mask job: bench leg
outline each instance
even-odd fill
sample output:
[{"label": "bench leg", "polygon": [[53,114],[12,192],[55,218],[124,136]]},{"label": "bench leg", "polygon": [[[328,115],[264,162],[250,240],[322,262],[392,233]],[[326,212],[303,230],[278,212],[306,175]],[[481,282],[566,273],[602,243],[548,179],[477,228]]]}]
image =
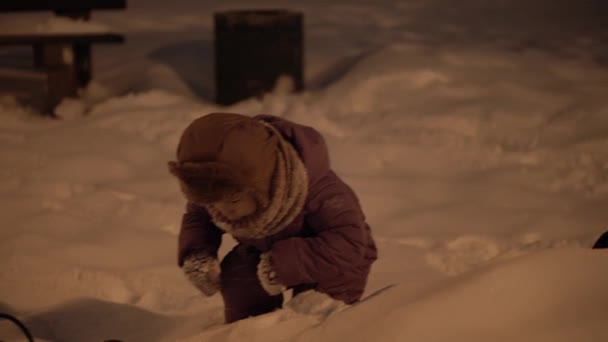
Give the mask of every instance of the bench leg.
[{"label": "bench leg", "polygon": [[47,44],[41,44],[38,48],[38,56],[35,61],[45,70],[47,75],[46,82],[44,106],[44,110],[46,114],[52,114],[54,109],[65,97],[77,97],[78,83],[76,77],[74,49],[70,44],[64,44],[51,43]]},{"label": "bench leg", "polygon": [[92,77],[91,44],[73,44],[74,67],[77,81],[79,87],[84,88],[88,85]]},{"label": "bench leg", "polygon": [[63,65],[63,66],[48,68],[47,71],[46,87],[45,92],[46,97],[44,105],[44,110],[45,114],[54,115],[54,109],[65,97],[76,97],[77,93],[77,88],[75,80],[75,76],[73,67],[69,65]]},{"label": "bench leg", "polygon": [[39,66],[43,68],[52,67],[56,67],[66,65],[73,65],[74,58],[72,49],[69,44],[51,43],[45,44],[37,44],[34,48],[38,55],[36,58],[36,63],[39,63]]},{"label": "bench leg", "polygon": [[33,47],[34,64],[34,68],[43,68],[44,66],[44,52],[43,45],[41,44],[34,44]]},{"label": "bench leg", "polygon": [[35,62],[35,66],[39,68],[51,67],[55,67],[63,65],[72,65],[75,70],[75,78],[79,87],[84,88],[88,85],[92,77],[92,61],[91,44],[82,43],[80,44],[73,44],[70,48],[66,45],[54,44],[37,44],[34,46]]}]

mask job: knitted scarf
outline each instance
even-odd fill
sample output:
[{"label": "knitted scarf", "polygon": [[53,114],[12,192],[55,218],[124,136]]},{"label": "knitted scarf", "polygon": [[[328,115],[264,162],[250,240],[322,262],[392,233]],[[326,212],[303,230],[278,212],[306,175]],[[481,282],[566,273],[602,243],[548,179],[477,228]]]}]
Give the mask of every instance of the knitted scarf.
[{"label": "knitted scarf", "polygon": [[237,238],[258,239],[272,235],[282,230],[293,221],[303,208],[308,191],[308,176],[304,165],[293,146],[283,138],[281,134],[269,123],[261,122],[272,132],[279,137],[279,146],[276,166],[271,184],[269,204],[264,209],[253,214],[237,220],[231,220],[215,209],[212,205],[208,205],[207,209],[215,225]]}]

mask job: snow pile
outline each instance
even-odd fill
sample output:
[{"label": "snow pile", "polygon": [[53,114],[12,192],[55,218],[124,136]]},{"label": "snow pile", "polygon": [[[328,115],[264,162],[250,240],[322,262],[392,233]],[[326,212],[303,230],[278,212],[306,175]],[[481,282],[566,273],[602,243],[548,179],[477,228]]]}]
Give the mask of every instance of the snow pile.
[{"label": "snow pile", "polygon": [[378,340],[383,341],[469,341],[474,340],[497,341],[602,341],[608,338],[605,326],[608,315],[608,299],[605,295],[608,278],[604,271],[608,265],[607,253],[603,251],[591,251],[587,249],[565,248],[540,253],[512,260],[456,279],[412,298],[396,287],[377,297],[362,303],[339,315],[333,317],[323,326],[307,332],[300,337],[302,341],[346,339],[356,341]]},{"label": "snow pile", "polygon": [[[457,278],[413,296],[399,286],[392,287],[350,308],[338,308],[320,294],[306,293],[299,303],[294,299],[286,309],[230,325],[209,329],[200,335],[179,341],[184,342],[213,341],[336,341],[340,340],[357,341],[469,341],[473,340],[494,341],[602,341],[608,338],[605,328],[608,302],[605,291],[608,285],[608,277],[604,271],[608,265],[607,252],[565,247],[520,258]],[[300,310],[302,301],[319,305],[323,309],[315,311]]]},{"label": "snow pile", "polygon": [[322,324],[328,318],[345,310],[346,306],[342,303],[336,301],[325,295],[312,291],[308,291],[286,303],[285,308],[266,315],[255,317],[229,325],[218,325],[210,327],[202,333],[182,339],[175,338],[180,342],[217,341],[286,341],[297,340],[298,336]]}]

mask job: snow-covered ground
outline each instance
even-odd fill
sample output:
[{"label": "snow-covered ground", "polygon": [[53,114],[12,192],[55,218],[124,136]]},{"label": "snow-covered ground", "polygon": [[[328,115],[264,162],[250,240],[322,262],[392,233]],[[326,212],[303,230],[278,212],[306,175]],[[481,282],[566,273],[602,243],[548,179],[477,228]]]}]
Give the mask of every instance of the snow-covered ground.
[{"label": "snow-covered ground", "polygon": [[[306,92],[296,95],[272,94],[261,100],[247,100],[228,108],[213,105],[212,12],[217,9],[251,7],[254,1],[173,1],[170,9],[164,1],[131,0],[127,13],[94,13],[95,25],[128,34],[126,45],[95,47],[95,82],[79,100],[64,101],[57,112],[64,120],[42,119],[6,95],[0,98],[0,311],[19,315],[40,341],[98,341],[115,338],[131,341],[535,341],[608,341],[608,252],[588,249],[608,224],[608,30],[603,19],[608,13],[605,1],[463,1],[433,0],[403,1],[256,1],[259,7],[286,7],[304,11],[306,18]],[[317,127],[328,141],[334,169],[358,192],[378,243],[380,258],[373,269],[364,301],[349,308],[313,292],[286,302],[284,310],[223,326],[221,298],[203,298],[186,280],[176,265],[176,237],[184,201],[166,169],[182,129],[194,118],[212,111],[274,114]],[[0,322],[0,340],[10,340],[19,334],[7,322]],[[17,60],[29,51],[0,49],[0,60]],[[227,238],[221,252],[226,253],[233,244]]]},{"label": "snow-covered ground", "polygon": [[83,33],[98,33],[107,32],[108,28],[95,22],[82,20],[77,20],[56,16],[44,16],[44,20],[37,20],[33,22],[29,20],[24,20],[19,16],[4,16],[3,20],[0,24],[0,31],[4,34],[30,34],[34,33],[38,35],[76,32]]}]

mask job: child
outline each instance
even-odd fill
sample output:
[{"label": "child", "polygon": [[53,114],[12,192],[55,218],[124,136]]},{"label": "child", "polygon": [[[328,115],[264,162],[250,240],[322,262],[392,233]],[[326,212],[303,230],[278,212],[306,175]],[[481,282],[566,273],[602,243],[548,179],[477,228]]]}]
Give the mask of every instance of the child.
[{"label": "child", "polygon": [[[293,289],[295,295],[312,288],[350,305],[359,300],[364,291],[371,265],[377,258],[376,247],[356,195],[330,168],[328,151],[321,135],[312,128],[269,115],[250,117],[238,114],[213,113],[194,120],[184,131],[177,149],[177,161],[168,162],[170,171],[176,177],[188,202],[179,237],[178,263],[188,278],[204,295],[211,296],[220,290],[225,306],[225,319],[227,323],[272,311],[282,306],[284,290]],[[219,264],[217,254],[224,231],[231,234],[239,243]]]}]

